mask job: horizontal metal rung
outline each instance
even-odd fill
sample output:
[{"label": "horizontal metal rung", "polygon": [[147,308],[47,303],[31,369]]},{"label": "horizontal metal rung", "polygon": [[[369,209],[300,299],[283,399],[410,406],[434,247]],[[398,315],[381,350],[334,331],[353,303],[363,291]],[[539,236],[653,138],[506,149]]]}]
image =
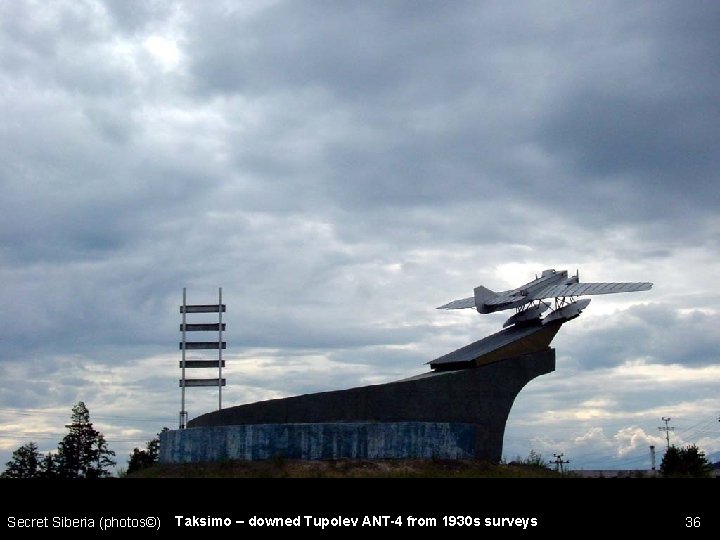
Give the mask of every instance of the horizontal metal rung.
[{"label": "horizontal metal rung", "polygon": [[220,384],[218,384],[219,379],[215,378],[213,379],[191,379],[179,380],[179,387],[205,387],[222,386],[226,386],[226,379],[224,378],[220,380]]},{"label": "horizontal metal rung", "polygon": [[[185,331],[220,331],[220,323],[200,324],[189,324],[180,324],[180,331],[183,332],[183,326],[185,326]],[[222,330],[224,331],[226,328],[226,324],[222,322]]]},{"label": "horizontal metal rung", "polygon": [[213,304],[211,305],[192,305],[180,306],[180,313],[209,313],[223,311],[221,312],[226,312],[226,304]]},{"label": "horizontal metal rung", "polygon": [[[218,366],[219,360],[185,360],[185,368],[216,368],[220,366]],[[225,367],[225,360],[222,360],[222,367]],[[182,368],[182,359],[179,363],[179,367]]]},{"label": "horizontal metal rung", "polygon": [[[219,349],[219,342],[185,342],[185,350],[210,349]],[[226,342],[222,341],[222,349],[226,349]],[[179,342],[179,349],[182,350],[183,348],[183,342]]]}]

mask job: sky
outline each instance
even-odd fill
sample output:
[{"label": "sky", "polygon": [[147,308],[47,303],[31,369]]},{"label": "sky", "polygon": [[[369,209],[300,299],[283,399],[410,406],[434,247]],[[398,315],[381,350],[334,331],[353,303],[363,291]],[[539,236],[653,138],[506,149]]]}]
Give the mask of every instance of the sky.
[{"label": "sky", "polygon": [[[426,362],[501,329],[508,312],[481,316],[472,310],[438,311],[435,306],[470,295],[477,284],[496,290],[515,288],[546,268],[580,270],[581,281],[651,281],[649,292],[596,297],[581,317],[564,326],[555,340],[557,371],[534,380],[519,394],[507,423],[504,457],[563,454],[573,468],[650,468],[649,445],[665,446],[662,417],[671,417],[673,444],[697,444],[710,455],[720,452],[720,149],[720,3],[674,2],[288,1],[20,0],[0,3],[0,350],[0,460],[4,463],[17,446],[34,439],[43,452],[57,448],[74,404],[82,399],[123,467],[132,448],[152,438],[163,426],[176,427],[180,408],[178,330],[183,286],[191,303],[214,303],[222,286],[227,328],[225,405],[391,381],[428,371]],[[216,389],[192,388],[187,394],[190,419],[217,407]]]}]

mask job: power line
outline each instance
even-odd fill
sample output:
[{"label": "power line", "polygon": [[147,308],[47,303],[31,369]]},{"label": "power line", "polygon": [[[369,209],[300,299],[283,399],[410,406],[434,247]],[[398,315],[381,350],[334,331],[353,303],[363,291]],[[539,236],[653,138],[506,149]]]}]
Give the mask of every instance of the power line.
[{"label": "power line", "polygon": [[677,428],[675,432],[678,436],[686,440],[690,440],[695,439],[704,434],[712,434],[710,433],[720,434],[720,426],[717,425],[715,417],[710,417],[699,421],[691,426],[686,428]]}]

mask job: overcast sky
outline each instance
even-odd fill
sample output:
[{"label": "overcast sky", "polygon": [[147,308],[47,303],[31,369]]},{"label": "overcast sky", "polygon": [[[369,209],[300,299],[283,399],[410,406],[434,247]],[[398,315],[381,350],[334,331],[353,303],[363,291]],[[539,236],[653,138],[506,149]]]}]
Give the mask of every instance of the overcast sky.
[{"label": "overcast sky", "polygon": [[[131,448],[151,438],[163,426],[176,427],[179,408],[178,307],[187,286],[189,303],[214,303],[220,285],[228,308],[225,405],[394,380],[426,371],[426,362],[500,329],[507,315],[438,311],[434,307],[469,295],[479,283],[496,290],[517,287],[545,268],[579,270],[582,281],[653,281],[650,292],[599,297],[556,337],[557,370],[530,383],[517,398],[506,432],[505,457],[563,452],[573,468],[648,468],[650,444],[664,446],[661,416],[671,417],[675,443],[696,443],[709,453],[720,452],[720,149],[720,5],[716,2],[432,2],[72,0],[51,2],[14,0],[0,3],[0,292],[0,458],[4,464],[15,447],[34,439],[44,451],[57,447],[73,404],[83,399],[123,465]],[[217,407],[215,391],[191,388],[187,407],[191,418]]]}]

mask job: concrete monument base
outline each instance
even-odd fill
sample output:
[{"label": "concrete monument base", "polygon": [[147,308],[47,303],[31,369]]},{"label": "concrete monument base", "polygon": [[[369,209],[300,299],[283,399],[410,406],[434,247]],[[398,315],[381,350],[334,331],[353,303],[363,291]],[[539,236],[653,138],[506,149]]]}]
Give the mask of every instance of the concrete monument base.
[{"label": "concrete monument base", "polygon": [[272,400],[237,406],[205,414],[189,422],[189,429],[161,433],[160,461],[166,463],[228,459],[267,459],[277,456],[300,459],[445,458],[471,457],[496,462],[501,459],[505,425],[516,396],[525,385],[536,377],[555,370],[555,350],[548,347],[542,350],[467,369],[431,372],[395,382]]}]

